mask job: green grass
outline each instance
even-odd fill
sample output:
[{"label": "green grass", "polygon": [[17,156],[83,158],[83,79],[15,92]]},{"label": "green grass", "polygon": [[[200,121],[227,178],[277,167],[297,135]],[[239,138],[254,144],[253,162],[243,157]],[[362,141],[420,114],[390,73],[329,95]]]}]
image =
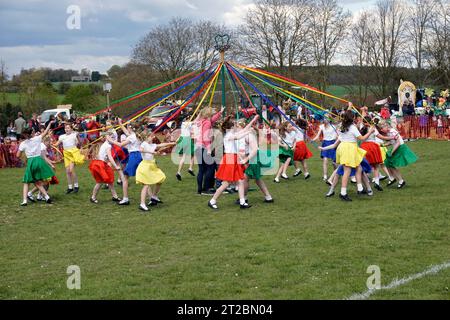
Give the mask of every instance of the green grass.
[{"label": "green grass", "polygon": [[[402,171],[408,184],[404,190],[387,189],[371,198],[358,198],[352,185],[350,194],[355,200],[351,203],[343,203],[338,198],[324,199],[327,187],[321,180],[320,161],[317,150],[312,150],[315,155],[309,163],[313,177],[308,181],[298,178],[275,185],[270,176],[266,179],[276,202],[270,205],[264,204],[258,190],[250,193],[251,210],[243,211],[234,205],[235,195],[224,195],[219,201],[220,211],[212,212],[206,205],[208,197],[195,195],[195,179],[185,174],[182,183],[175,180],[176,167],[165,156],[157,160],[168,178],[162,189],[161,196],[165,203],[144,216],[137,210],[139,187],[133,183],[131,187],[132,206],[124,208],[110,203],[110,193],[102,189],[97,207],[88,201],[93,182],[86,165],[78,169],[81,185],[80,194],[64,195],[65,179],[61,165],[57,171],[62,184],[51,189],[55,205],[35,204],[20,208],[22,169],[0,169],[0,183],[2,190],[0,197],[0,298],[7,299],[124,299],[342,299],[366,291],[367,266],[380,265],[382,285],[424,270],[430,266],[450,260],[450,210],[450,173],[448,162],[450,142],[421,141],[410,143],[410,147],[419,155],[420,161]],[[376,293],[370,299],[449,299],[450,273],[448,269],[397,288]],[[81,269],[81,290],[68,290],[66,270],[68,265],[78,265]]]},{"label": "green grass", "polygon": [[[18,93],[4,93],[5,97],[6,103],[10,103],[14,106],[24,106],[26,102],[26,98],[25,95]],[[65,97],[65,95],[58,94],[58,103],[60,103],[61,104]],[[3,102],[3,93],[1,94],[0,95],[0,101]]]}]

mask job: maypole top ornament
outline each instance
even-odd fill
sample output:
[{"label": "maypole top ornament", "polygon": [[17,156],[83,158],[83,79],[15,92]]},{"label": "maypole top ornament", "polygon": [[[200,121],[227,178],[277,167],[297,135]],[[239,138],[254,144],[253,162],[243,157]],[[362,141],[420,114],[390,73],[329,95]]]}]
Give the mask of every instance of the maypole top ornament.
[{"label": "maypole top ornament", "polygon": [[230,49],[229,40],[230,42],[230,35],[226,34],[217,34],[214,39],[216,44],[214,48],[218,51],[220,52],[224,52]]}]

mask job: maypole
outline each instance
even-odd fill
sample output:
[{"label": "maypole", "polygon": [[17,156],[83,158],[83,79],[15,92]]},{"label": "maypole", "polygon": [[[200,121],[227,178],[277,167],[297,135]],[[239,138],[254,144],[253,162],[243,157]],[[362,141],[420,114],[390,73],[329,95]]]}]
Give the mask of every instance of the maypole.
[{"label": "maypole", "polygon": [[[220,63],[222,64],[221,71],[221,75],[222,97],[222,107],[226,107],[226,91],[225,74],[226,70],[225,63],[225,53],[230,47],[229,42],[231,37],[227,34],[219,34],[215,36],[215,41],[216,43],[215,48],[220,54]],[[225,116],[225,112],[224,111],[223,116]]]}]

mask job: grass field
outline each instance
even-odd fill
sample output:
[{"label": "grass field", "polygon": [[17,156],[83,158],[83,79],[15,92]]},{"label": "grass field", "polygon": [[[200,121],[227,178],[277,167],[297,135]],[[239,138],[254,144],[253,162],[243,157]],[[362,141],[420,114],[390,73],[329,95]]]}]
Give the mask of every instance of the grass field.
[{"label": "grass field", "polygon": [[[57,170],[61,184],[51,190],[55,203],[51,205],[35,204],[20,208],[22,169],[0,169],[0,298],[5,299],[303,299],[344,299],[354,294],[366,292],[367,267],[374,264],[380,267],[382,285],[424,271],[430,266],[450,261],[450,184],[450,142],[421,141],[410,143],[410,148],[420,156],[419,162],[403,170],[407,186],[401,190],[387,188],[370,199],[366,197],[358,198],[352,186],[350,194],[355,200],[351,203],[343,203],[338,198],[324,199],[327,187],[321,180],[320,161],[317,150],[311,149],[315,155],[310,162],[312,177],[309,181],[297,178],[275,185],[268,176],[267,181],[276,203],[264,204],[258,190],[250,193],[251,210],[242,211],[234,205],[235,195],[227,195],[219,200],[220,211],[214,213],[206,205],[208,197],[196,195],[194,178],[186,175],[181,183],[174,178],[176,169],[167,156],[158,160],[168,178],[162,189],[161,198],[165,203],[145,216],[137,210],[139,187],[132,184],[132,205],[125,208],[112,204],[109,191],[101,190],[99,206],[88,202],[93,182],[86,165],[78,169],[81,182],[80,194],[64,195],[65,179],[61,165]],[[450,299],[450,268],[392,289],[377,292],[369,299]],[[66,269],[70,264],[81,267],[81,290],[68,290]]]}]

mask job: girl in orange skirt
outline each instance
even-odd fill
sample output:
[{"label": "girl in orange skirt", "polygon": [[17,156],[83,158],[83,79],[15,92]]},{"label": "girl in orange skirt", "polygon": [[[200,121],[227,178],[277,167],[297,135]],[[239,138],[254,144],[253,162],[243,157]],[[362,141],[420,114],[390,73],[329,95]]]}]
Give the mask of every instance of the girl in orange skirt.
[{"label": "girl in orange skirt", "polygon": [[225,133],[224,140],[224,154],[219,167],[216,173],[216,178],[222,181],[221,186],[216,191],[212,198],[208,203],[209,207],[217,211],[217,201],[220,196],[228,187],[232,183],[238,183],[239,199],[241,209],[246,209],[251,207],[245,200],[244,167],[238,156],[238,152],[237,141],[250,133],[250,129],[259,117],[256,115],[252,121],[243,129],[239,130],[231,117],[227,117],[222,125],[222,129]]},{"label": "girl in orange skirt", "polygon": [[[120,167],[116,164],[111,152],[112,148],[111,144],[107,141],[104,141],[99,150],[97,158],[91,161],[89,168],[92,175],[96,182],[90,200],[91,202],[97,204],[98,202],[97,195],[103,183],[108,185],[112,195],[112,201],[116,202],[120,202],[122,200],[118,196],[114,188],[114,172],[112,166],[116,171],[120,171]],[[112,136],[111,132],[108,132],[106,135]]]},{"label": "girl in orange skirt", "polygon": [[[380,146],[377,142],[377,138],[383,140],[392,140],[393,138],[386,136],[380,134],[378,130],[374,127],[373,131],[364,142],[361,143],[360,148],[367,151],[365,157],[373,169],[374,173],[374,187],[379,191],[384,191],[380,185],[379,170],[384,161]],[[372,122],[372,120],[369,116],[365,118],[366,124],[360,131],[362,135],[366,135],[369,129],[368,124]]]},{"label": "girl in orange skirt", "polygon": [[297,124],[300,129],[295,129],[296,134],[295,139],[296,143],[294,151],[294,165],[296,169],[294,176],[295,177],[301,174],[301,170],[298,165],[299,161],[303,169],[304,173],[305,180],[309,179],[310,177],[306,160],[312,157],[313,155],[307,146],[304,140],[304,134],[307,129],[307,122],[303,119],[297,119]]}]

